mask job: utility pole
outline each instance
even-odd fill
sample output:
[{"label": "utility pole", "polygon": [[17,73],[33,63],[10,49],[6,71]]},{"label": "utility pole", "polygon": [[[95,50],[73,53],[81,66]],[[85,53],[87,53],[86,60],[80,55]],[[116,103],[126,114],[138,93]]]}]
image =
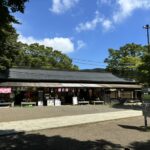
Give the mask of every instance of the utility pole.
[{"label": "utility pole", "polygon": [[142,27],[147,30],[147,37],[148,49],[148,53],[150,53],[150,45],[149,36],[149,32],[150,26],[148,24]]},{"label": "utility pole", "polygon": [[[147,129],[147,116],[148,110],[147,112],[148,107],[150,107],[147,103],[144,103],[143,113],[144,115],[145,128]],[[142,27],[145,29],[146,29],[147,33],[147,43],[148,45],[147,44],[148,48],[148,54],[150,54],[150,45],[149,36],[149,32],[150,26],[148,24]]]}]

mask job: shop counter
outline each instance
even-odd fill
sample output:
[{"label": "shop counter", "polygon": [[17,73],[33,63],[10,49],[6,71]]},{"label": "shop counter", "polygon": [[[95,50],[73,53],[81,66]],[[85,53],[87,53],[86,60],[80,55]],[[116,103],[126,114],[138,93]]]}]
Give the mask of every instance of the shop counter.
[{"label": "shop counter", "polygon": [[36,102],[21,102],[21,107],[24,106],[28,106],[33,105],[31,106],[36,106]]}]

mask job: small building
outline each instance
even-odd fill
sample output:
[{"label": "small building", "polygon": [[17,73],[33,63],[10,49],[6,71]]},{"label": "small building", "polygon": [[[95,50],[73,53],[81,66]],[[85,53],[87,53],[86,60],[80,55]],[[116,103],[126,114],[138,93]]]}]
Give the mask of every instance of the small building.
[{"label": "small building", "polygon": [[141,90],[142,86],[133,81],[129,81],[118,77],[110,73],[98,72],[93,72],[71,71],[45,70],[39,69],[27,69],[13,68],[6,71],[0,72],[0,101],[14,101],[16,105],[20,105],[24,101],[37,102],[35,103],[41,102],[45,105],[47,105],[48,100],[53,99],[59,99],[62,104],[72,104],[72,98],[77,96],[78,100],[83,99],[90,102],[90,101],[98,99],[102,100],[106,102],[109,102],[114,99],[132,99],[132,100],[141,98]]}]

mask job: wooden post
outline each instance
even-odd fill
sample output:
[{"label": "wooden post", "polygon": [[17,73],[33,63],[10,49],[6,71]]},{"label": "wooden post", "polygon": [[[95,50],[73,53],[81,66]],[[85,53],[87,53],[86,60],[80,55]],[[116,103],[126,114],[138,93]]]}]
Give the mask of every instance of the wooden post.
[{"label": "wooden post", "polygon": [[145,103],[144,104],[143,108],[144,107],[143,109],[144,119],[145,128],[147,129],[147,125],[148,127],[147,122],[147,118],[149,114],[148,115],[149,111],[148,113],[149,109],[148,111],[149,104]]},{"label": "wooden post", "polygon": [[147,117],[146,112],[144,116],[145,127],[147,130]]},{"label": "wooden post", "polygon": [[133,92],[132,90],[131,92],[131,99],[133,100],[134,99]]},{"label": "wooden post", "polygon": [[119,99],[121,96],[121,92],[122,91],[118,90],[118,95]]}]

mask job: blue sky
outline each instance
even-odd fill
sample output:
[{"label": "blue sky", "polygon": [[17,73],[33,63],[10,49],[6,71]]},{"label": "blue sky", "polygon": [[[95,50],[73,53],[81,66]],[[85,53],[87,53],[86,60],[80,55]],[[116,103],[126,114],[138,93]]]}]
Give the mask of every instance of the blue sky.
[{"label": "blue sky", "polygon": [[147,44],[146,31],[142,27],[146,24],[150,24],[150,0],[30,0],[26,5],[25,14],[17,13],[15,14],[16,18],[23,24],[19,25],[14,25],[20,35],[19,36],[18,40],[29,44],[37,42],[46,46],[50,46],[65,53],[73,59],[74,64],[78,65],[81,69],[88,68],[103,68],[107,65],[104,64],[104,60],[108,55],[108,49],[111,48],[117,49],[127,43],[135,43],[144,45]]}]

